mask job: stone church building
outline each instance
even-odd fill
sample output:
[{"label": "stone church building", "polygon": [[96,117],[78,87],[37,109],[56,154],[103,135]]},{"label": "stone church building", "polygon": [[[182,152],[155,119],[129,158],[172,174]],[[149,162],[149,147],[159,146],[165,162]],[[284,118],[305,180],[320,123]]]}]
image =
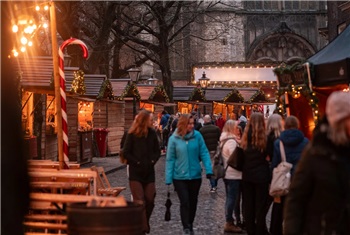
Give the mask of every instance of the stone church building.
[{"label": "stone church building", "polygon": [[[213,32],[224,31],[215,40],[205,41],[190,37],[187,37],[177,46],[183,50],[183,55],[175,54],[171,58],[172,74],[174,86],[188,84],[189,80],[193,74],[192,68],[197,64],[203,63],[216,65],[216,64],[240,62],[249,63],[257,62],[262,64],[272,62],[276,64],[283,62],[291,64],[297,61],[303,61],[325,46],[327,42],[326,38],[320,35],[319,29],[327,27],[327,2],[323,1],[227,1],[227,5],[219,7],[212,11],[201,19],[205,22],[205,17],[218,19],[221,23],[216,22],[194,25],[190,30],[184,30],[184,34],[195,31],[199,34],[201,38],[210,38]],[[160,78],[160,73],[156,73],[156,77]],[[235,3],[233,7],[228,3]]]}]

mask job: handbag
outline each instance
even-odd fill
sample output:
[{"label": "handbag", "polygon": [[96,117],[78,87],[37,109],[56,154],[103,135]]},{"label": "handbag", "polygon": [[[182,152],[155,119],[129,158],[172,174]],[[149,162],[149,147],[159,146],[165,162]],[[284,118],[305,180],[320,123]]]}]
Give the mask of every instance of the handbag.
[{"label": "handbag", "polygon": [[273,172],[272,179],[270,187],[269,194],[274,197],[284,196],[285,195],[289,192],[289,188],[291,181],[291,176],[290,172],[293,166],[292,164],[287,162],[283,143],[280,139],[280,144],[281,162],[278,166],[273,169]]},{"label": "handbag", "polygon": [[227,161],[227,165],[239,171],[242,171],[243,169],[245,155],[244,150],[240,147],[238,143],[235,149],[230,156]]},{"label": "handbag", "polygon": [[214,155],[213,162],[212,171],[213,169],[213,179],[217,179],[224,178],[227,168],[224,167],[224,163],[222,154],[222,150],[225,144],[229,139],[234,139],[232,138],[228,138],[224,140],[222,144],[218,144],[217,149]]}]

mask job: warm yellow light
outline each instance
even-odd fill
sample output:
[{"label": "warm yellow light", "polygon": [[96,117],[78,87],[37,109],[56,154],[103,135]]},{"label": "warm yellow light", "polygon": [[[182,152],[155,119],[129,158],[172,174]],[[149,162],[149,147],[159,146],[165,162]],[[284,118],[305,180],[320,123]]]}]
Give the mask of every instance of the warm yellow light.
[{"label": "warm yellow light", "polygon": [[270,97],[270,94],[267,94],[267,97]]},{"label": "warm yellow light", "polygon": [[37,5],[35,8],[37,12],[38,11],[40,10],[40,6]]},{"label": "warm yellow light", "polygon": [[47,22],[46,24],[45,22],[43,25],[44,28],[47,28],[48,26]]},{"label": "warm yellow light", "polygon": [[31,27],[35,30],[37,27],[37,25],[35,24]]},{"label": "warm yellow light", "polygon": [[32,46],[33,44],[32,40],[31,42],[30,40],[28,43],[28,46]]},{"label": "warm yellow light", "polygon": [[44,7],[45,12],[46,11],[50,8],[46,5]]},{"label": "warm yellow light", "polygon": [[20,40],[23,45],[26,45],[28,41],[26,37],[22,37]]},{"label": "warm yellow light", "polygon": [[21,47],[20,51],[21,49],[21,52],[25,52],[26,50],[26,48],[25,47]]},{"label": "warm yellow light", "polygon": [[16,58],[18,56],[18,52],[15,50],[13,50],[13,54]]},{"label": "warm yellow light", "polygon": [[18,26],[17,25],[13,25],[12,27],[12,31],[15,33],[18,32]]}]

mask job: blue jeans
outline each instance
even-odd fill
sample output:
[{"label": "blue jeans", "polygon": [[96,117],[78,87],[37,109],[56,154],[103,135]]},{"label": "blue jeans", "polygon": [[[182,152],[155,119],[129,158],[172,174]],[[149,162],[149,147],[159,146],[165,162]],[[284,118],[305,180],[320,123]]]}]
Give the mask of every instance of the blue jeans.
[{"label": "blue jeans", "polygon": [[225,216],[226,222],[234,222],[233,215],[234,210],[236,205],[236,201],[239,194],[239,190],[240,180],[224,179],[226,196],[225,209]]},{"label": "blue jeans", "polygon": [[216,188],[218,184],[218,180],[216,179],[209,179],[211,187],[212,188]]}]

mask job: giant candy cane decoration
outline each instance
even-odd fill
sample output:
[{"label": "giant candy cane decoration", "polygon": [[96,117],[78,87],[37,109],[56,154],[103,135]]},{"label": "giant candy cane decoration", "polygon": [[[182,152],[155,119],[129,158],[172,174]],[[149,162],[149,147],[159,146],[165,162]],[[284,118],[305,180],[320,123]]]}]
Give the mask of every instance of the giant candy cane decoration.
[{"label": "giant candy cane decoration", "polygon": [[63,42],[59,49],[59,64],[60,84],[61,106],[62,115],[62,119],[63,141],[63,149],[64,163],[64,168],[69,168],[68,165],[69,160],[68,157],[68,127],[67,116],[66,97],[65,83],[64,64],[64,56],[63,51],[65,47],[71,44],[76,44],[80,45],[83,51],[83,58],[87,58],[88,56],[88,52],[87,47],[83,41],[73,38],[72,38]]}]

